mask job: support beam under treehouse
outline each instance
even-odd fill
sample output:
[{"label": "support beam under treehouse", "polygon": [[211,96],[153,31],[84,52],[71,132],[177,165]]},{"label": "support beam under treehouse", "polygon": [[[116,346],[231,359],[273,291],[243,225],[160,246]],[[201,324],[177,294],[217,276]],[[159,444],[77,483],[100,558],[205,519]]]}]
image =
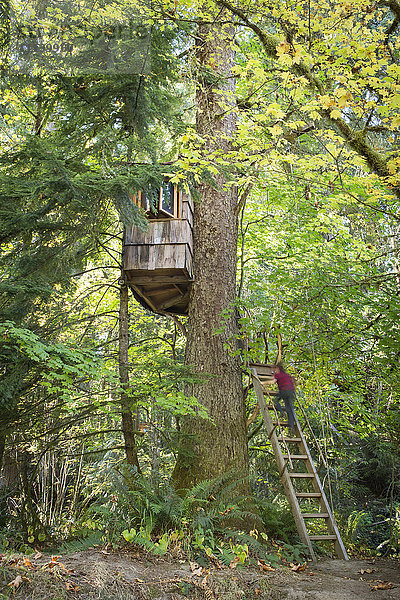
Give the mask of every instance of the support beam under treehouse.
[{"label": "support beam under treehouse", "polygon": [[165,181],[159,188],[146,191],[139,191],[131,200],[146,213],[149,225],[147,230],[143,232],[137,227],[125,228],[123,245],[123,267],[128,284],[137,300],[147,309],[156,313],[187,314],[189,299],[190,287],[193,280],[193,207],[190,198],[176,186]]}]

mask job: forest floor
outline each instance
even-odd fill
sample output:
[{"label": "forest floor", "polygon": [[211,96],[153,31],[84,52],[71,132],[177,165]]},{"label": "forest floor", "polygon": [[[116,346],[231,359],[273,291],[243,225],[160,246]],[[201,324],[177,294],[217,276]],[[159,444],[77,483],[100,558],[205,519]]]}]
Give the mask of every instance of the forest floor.
[{"label": "forest floor", "polygon": [[211,600],[221,599],[226,600],[372,600],[382,598],[389,600],[400,600],[400,562],[388,559],[354,560],[348,561],[325,559],[316,564],[310,563],[304,565],[281,567],[267,572],[265,564],[250,566],[238,566],[234,569],[217,565],[205,568],[187,561],[163,557],[158,558],[137,552],[116,551],[110,552],[99,549],[90,549],[69,555],[54,557],[45,556],[39,553],[33,556],[1,556],[0,569],[0,599],[11,597],[20,600]]}]

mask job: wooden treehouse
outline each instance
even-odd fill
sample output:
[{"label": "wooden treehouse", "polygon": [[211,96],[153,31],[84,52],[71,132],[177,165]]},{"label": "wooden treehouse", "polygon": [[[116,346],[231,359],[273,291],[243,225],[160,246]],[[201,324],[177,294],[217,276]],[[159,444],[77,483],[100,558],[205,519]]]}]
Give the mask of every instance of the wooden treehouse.
[{"label": "wooden treehouse", "polygon": [[177,186],[165,181],[159,188],[146,191],[140,191],[131,199],[146,213],[149,223],[148,229],[143,232],[137,227],[125,228],[123,245],[123,267],[128,284],[137,300],[146,308],[156,313],[169,313],[183,315],[187,313],[191,282],[193,281],[192,248],[193,207],[189,198]]}]

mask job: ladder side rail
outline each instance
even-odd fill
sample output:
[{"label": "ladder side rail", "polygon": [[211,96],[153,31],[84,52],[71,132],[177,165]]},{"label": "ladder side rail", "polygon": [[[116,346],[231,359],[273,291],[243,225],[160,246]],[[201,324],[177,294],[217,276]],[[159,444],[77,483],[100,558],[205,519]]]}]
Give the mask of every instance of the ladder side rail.
[{"label": "ladder side rail", "polygon": [[330,532],[336,536],[335,545],[335,550],[338,557],[345,560],[348,560],[348,556],[342,540],[332,511],[328,501],[318,474],[314,464],[307,444],[296,416],[295,417],[295,421],[301,441],[299,444],[300,447],[308,457],[306,464],[307,470],[314,475],[312,482],[315,492],[321,493],[320,503],[321,507],[321,511],[327,513],[329,516],[327,520],[327,527]]},{"label": "ladder side rail", "polygon": [[[287,458],[284,463],[284,466],[280,472],[280,476],[289,463],[291,469],[293,469],[293,464],[291,458],[291,454],[288,446],[285,439],[283,430],[282,429],[278,412],[268,390],[267,389],[268,398],[271,400],[278,428],[279,428],[280,437],[282,438],[282,443],[284,444],[287,454]],[[263,388],[264,399],[265,401],[265,391]],[[268,408],[267,406],[267,413],[270,414]],[[276,430],[275,426],[273,430]]]},{"label": "ladder side rail", "polygon": [[[285,461],[275,432],[275,428],[265,400],[264,391],[258,378],[256,369],[251,368],[252,372],[253,386],[256,393],[257,399],[267,430],[268,436],[271,436],[270,439],[278,465],[279,471],[283,468]],[[289,452],[285,443],[287,451]]]},{"label": "ladder side rail", "polygon": [[322,462],[327,470],[328,470],[329,467],[326,461],[321,448],[312,428],[307,415],[303,406],[298,396],[296,396],[296,399],[299,406],[308,428],[315,443]]},{"label": "ladder side rail", "polygon": [[[303,544],[306,545],[314,562],[316,558],[306,527],[294,489],[286,468],[285,467],[285,461],[275,431],[273,433],[270,439],[280,474],[282,472],[281,478],[285,491],[296,525],[299,536]],[[253,384],[261,411],[268,433],[273,430],[273,423],[265,399],[263,389],[257,375],[256,369],[251,368],[252,374]]]}]

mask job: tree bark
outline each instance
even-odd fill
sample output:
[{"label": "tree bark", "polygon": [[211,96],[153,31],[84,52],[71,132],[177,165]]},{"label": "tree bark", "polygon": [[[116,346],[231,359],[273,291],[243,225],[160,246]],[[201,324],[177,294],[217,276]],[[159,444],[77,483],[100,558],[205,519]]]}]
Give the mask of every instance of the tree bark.
[{"label": "tree bark", "polygon": [[[215,176],[215,186],[204,184],[199,187],[201,201],[195,202],[194,219],[194,280],[190,298],[186,363],[198,374],[205,377],[205,383],[187,385],[186,394],[195,396],[199,402],[207,408],[211,420],[188,418],[182,424],[183,441],[173,475],[174,485],[178,488],[188,488],[200,481],[216,477],[231,470],[248,477],[248,459],[245,410],[239,358],[227,349],[237,349],[238,330],[233,309],[226,318],[224,333],[215,335],[215,330],[221,326],[222,314],[232,308],[235,298],[238,224],[236,215],[237,193],[235,186],[227,186],[227,179],[220,173]],[[216,151],[223,157],[229,151],[235,130],[234,95],[234,79],[231,71],[234,61],[232,26],[221,26],[223,15],[219,14],[215,25],[203,24],[199,26],[197,41],[197,57],[200,76],[197,89],[197,132],[203,139],[205,157]],[[232,106],[232,111],[220,106],[221,101]],[[248,484],[244,483],[240,491],[249,491]]]},{"label": "tree bark", "polygon": [[129,321],[128,298],[128,288],[125,282],[120,287],[119,327],[119,375],[121,387],[121,407],[122,429],[127,463],[136,467],[138,473],[141,472],[137,454],[135,438],[134,432],[137,419],[137,415],[132,412],[131,407],[130,399],[126,391],[129,385],[129,358],[128,354],[129,348]]}]

